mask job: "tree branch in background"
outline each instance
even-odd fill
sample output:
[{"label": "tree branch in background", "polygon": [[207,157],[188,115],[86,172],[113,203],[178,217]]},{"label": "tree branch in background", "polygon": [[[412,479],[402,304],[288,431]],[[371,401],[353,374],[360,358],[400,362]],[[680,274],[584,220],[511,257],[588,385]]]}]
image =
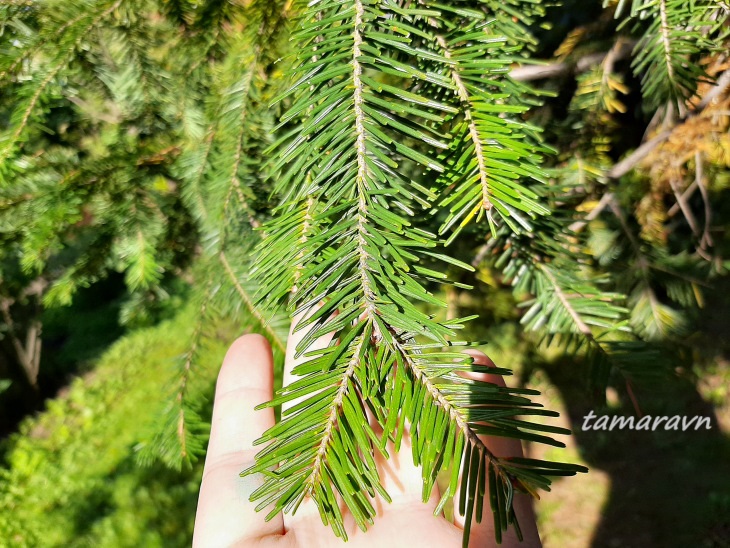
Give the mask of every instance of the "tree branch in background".
[{"label": "tree branch in background", "polygon": [[[694,109],[689,111],[685,117],[672,127],[663,131],[659,134],[643,144],[628,156],[616,164],[604,174],[607,179],[617,179],[625,175],[633,169],[659,146],[668,140],[676,129],[680,127],[689,120],[701,114],[715,100],[725,92],[730,84],[730,71],[725,71],[718,79],[714,88],[704,96]],[[597,218],[604,209],[611,204],[615,197],[612,192],[607,192],[596,205],[583,219],[576,221],[569,226],[570,231],[577,232],[583,229],[587,223]],[[677,203],[669,209],[668,216],[672,217],[682,209],[682,205],[694,192],[700,185],[701,168],[699,168],[698,177],[682,194],[677,196]]]},{"label": "tree branch in background", "polygon": [[234,287],[251,314],[255,318],[270,337],[271,343],[279,349],[283,354],[287,350],[284,342],[278,334],[274,331],[253,301],[251,297],[242,286],[231,266],[224,251],[220,251],[219,255],[219,259],[232,283]]},{"label": "tree branch in background", "polygon": [[696,176],[695,180],[700,191],[704,204],[705,220],[703,233],[700,242],[700,247],[698,250],[703,257],[707,255],[707,249],[713,247],[714,243],[711,236],[710,231],[712,216],[712,212],[711,205],[707,189],[705,185],[704,176],[704,164],[702,154],[698,149],[695,153]]},{"label": "tree branch in background", "polygon": [[7,327],[7,335],[15,351],[18,364],[21,366],[24,375],[28,383],[34,391],[38,391],[38,384],[37,382],[39,370],[41,353],[41,334],[42,326],[40,321],[36,319],[32,320],[27,330],[25,344],[22,343],[16,332],[16,326],[9,309],[14,302],[11,298],[3,298],[0,302],[0,314],[2,314],[2,318]]},{"label": "tree branch in background", "polygon": [[616,43],[608,52],[602,52],[589,54],[581,58],[576,63],[564,62],[552,63],[541,65],[520,66],[514,69],[510,72],[510,77],[515,80],[523,82],[539,80],[564,76],[573,73],[581,73],[589,70],[596,65],[603,63],[610,58],[611,64],[629,57],[636,42],[620,39]]},{"label": "tree branch in background", "polygon": [[605,175],[608,179],[617,179],[628,173],[661,144],[665,142],[672,134],[676,128],[680,126],[688,120],[700,115],[705,109],[727,89],[730,84],[730,71],[725,71],[717,81],[715,86],[698,104],[695,109],[689,111],[677,124],[670,128],[665,130],[642,145],[631,154],[608,170]]},{"label": "tree branch in background", "polygon": [[608,192],[603,195],[601,199],[591,211],[583,218],[573,223],[569,227],[569,231],[574,232],[579,232],[587,224],[597,218],[600,214],[610,203],[614,199],[614,195],[612,192]]}]

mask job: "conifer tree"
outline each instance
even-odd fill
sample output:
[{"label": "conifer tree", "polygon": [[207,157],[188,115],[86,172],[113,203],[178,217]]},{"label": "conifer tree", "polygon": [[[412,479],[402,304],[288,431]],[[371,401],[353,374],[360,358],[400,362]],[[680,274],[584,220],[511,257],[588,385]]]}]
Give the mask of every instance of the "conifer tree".
[{"label": "conifer tree", "polygon": [[[69,304],[77,290],[115,271],[124,272],[129,294],[125,316],[134,319],[165,295],[166,281],[192,271],[199,314],[171,385],[168,409],[139,456],[142,463],[158,457],[175,467],[195,460],[204,450],[203,393],[195,361],[214,317],[233,314],[267,335],[281,354],[287,319],[324,304],[296,327],[307,332],[296,351],[307,358],[268,406],[298,401],[263,438],[256,464],[242,473],[262,473],[267,479],[252,497],[271,514],[294,511],[309,496],[337,535],[345,537],[338,498],[364,530],[376,518],[372,498],[386,498],[373,458],[393,440],[397,451],[406,427],[412,436],[413,460],[423,471],[423,498],[427,501],[440,474],[449,477],[438,511],[459,491],[454,509],[466,517],[465,544],[472,520],[481,521],[488,502],[498,540],[509,525],[519,529],[512,506],[514,493],[549,489],[551,478],[583,471],[577,465],[494,455],[478,436],[485,434],[561,446],[551,435],[569,432],[530,419],[556,415],[529,400],[536,391],[471,380],[464,373],[485,370],[457,350],[471,343],[461,333],[474,318],[445,313],[444,291],[468,290],[476,269],[498,276],[522,302],[524,330],[586,357],[589,369],[575,374],[601,390],[614,378],[627,384],[668,372],[652,343],[681,334],[701,299],[701,285],[726,269],[715,241],[711,195],[723,192],[728,169],[727,6],[710,0],[606,1],[601,18],[571,29],[547,66],[536,65],[539,26],[557,12],[534,0],[378,1],[350,0],[210,2],[139,0],[8,2],[0,6],[0,284],[6,339],[22,340],[22,328],[12,322],[31,286],[46,307]],[[646,116],[647,139],[627,147],[620,132]],[[312,341],[333,332],[333,343],[321,351],[307,351]],[[372,430],[365,411],[373,414],[383,433]]]}]

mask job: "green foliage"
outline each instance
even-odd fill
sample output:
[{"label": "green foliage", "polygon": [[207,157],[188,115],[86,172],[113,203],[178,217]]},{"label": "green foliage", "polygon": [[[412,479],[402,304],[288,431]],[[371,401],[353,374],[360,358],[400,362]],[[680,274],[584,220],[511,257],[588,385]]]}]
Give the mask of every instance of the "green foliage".
[{"label": "green foliage", "polygon": [[[527,151],[536,131],[497,114],[521,113],[525,107],[509,105],[510,92],[523,89],[500,76],[509,60],[479,61],[489,47],[511,49],[503,35],[493,35],[487,15],[480,10],[439,5],[404,7],[387,2],[374,6],[356,1],[351,8],[331,0],[311,4],[300,16],[293,36],[296,54],[291,86],[276,99],[291,101],[282,123],[299,122],[278,144],[276,192],[285,197],[276,217],[266,225],[255,273],[263,280],[262,299],[269,304],[288,299],[294,315],[325,299],[323,306],[297,326],[308,331],[296,350],[299,356],[318,338],[334,332],[334,342],[324,350],[307,352],[308,359],[292,372],[301,378],[281,390],[269,406],[299,400],[259,441],[268,444],[246,474],[259,472],[268,479],[252,496],[262,508],[272,503],[271,516],[282,510],[293,512],[308,495],[317,503],[323,522],[331,525],[338,536],[347,538],[336,496],[340,495],[363,531],[376,517],[370,497],[390,498],[381,485],[373,456],[392,438],[398,451],[406,422],[410,423],[414,463],[421,465],[424,480],[423,499],[428,500],[439,472],[451,473],[438,513],[461,485],[460,513],[466,517],[464,543],[468,542],[471,520],[481,521],[486,481],[490,483],[491,505],[498,539],[511,523],[519,530],[511,503],[515,488],[528,493],[549,486],[549,476],[575,474],[581,467],[525,460],[517,466],[494,455],[478,436],[490,434],[563,445],[531,430],[565,433],[562,429],[540,426],[514,417],[551,412],[532,409],[528,390],[501,389],[457,374],[481,369],[460,353],[437,351],[443,347],[465,344],[451,341],[466,320],[437,321],[425,308],[446,305],[427,288],[428,282],[445,283],[446,276],[429,266],[434,259],[471,270],[467,264],[437,252],[440,246],[436,237],[408,220],[440,198],[441,186],[457,186],[445,203],[457,200],[443,228],[464,217],[463,225],[485,209],[495,233],[492,206],[511,230],[530,227],[517,212],[548,213],[531,192],[512,181],[524,175],[540,178],[536,154]],[[446,173],[442,158],[449,126],[463,138],[452,140],[448,180],[431,188],[419,182],[425,172]],[[366,407],[373,411],[384,432],[378,437],[364,419]],[[286,257],[293,277],[282,275],[282,257]],[[495,71],[492,81],[478,75],[488,68]]]},{"label": "green foliage", "polygon": [[[698,62],[701,54],[718,45],[712,31],[716,29],[721,8],[713,1],[694,0],[690,2],[675,0],[633,0],[627,20],[649,21],[648,26],[636,47],[632,67],[642,81],[642,89],[648,108],[656,108],[668,102],[679,108],[686,100],[695,96],[698,82],[706,77],[706,73]],[[617,16],[621,15],[628,1],[620,0],[617,9]]]},{"label": "green foliage", "polygon": [[[373,459],[410,424],[414,461],[422,466],[426,500],[440,472],[452,478],[438,511],[454,496],[462,470],[460,512],[466,515],[465,543],[472,519],[481,520],[487,484],[497,539],[514,521],[513,491],[548,489],[551,477],[574,474],[580,467],[533,460],[508,460],[492,453],[478,436],[487,433],[560,446],[550,435],[566,432],[518,417],[554,415],[531,402],[532,389],[505,389],[461,375],[481,368],[454,350],[467,345],[468,320],[443,299],[484,280],[514,293],[526,334],[585,356],[589,365],[583,373],[600,392],[616,374],[629,383],[670,370],[651,344],[686,334],[708,278],[724,273],[719,253],[713,257],[712,199],[722,197],[730,161],[724,88],[712,103],[707,80],[723,81],[728,9],[714,2],[663,0],[606,2],[606,13],[587,27],[572,29],[557,53],[563,66],[580,72],[574,77],[528,85],[515,69],[530,69],[543,44],[531,34],[560,15],[531,0],[402,3],[324,0],[307,3],[257,0],[251,3],[136,0],[54,1],[0,5],[0,298],[16,317],[29,287],[39,287],[44,306],[69,305],[78,291],[115,271],[123,272],[129,295],[120,315],[128,324],[145,323],[179,278],[193,278],[195,316],[188,340],[164,383],[169,393],[162,415],[139,448],[136,460],[151,466],[158,458],[175,469],[192,466],[205,448],[207,371],[200,367],[221,316],[268,334],[280,359],[287,319],[323,301],[323,306],[299,327],[308,331],[296,353],[303,354],[314,339],[333,331],[335,341],[297,367],[299,378],[276,394],[272,407],[299,400],[260,441],[269,443],[249,472],[262,472],[268,479],[253,497],[277,511],[294,511],[307,494],[318,504],[323,520],[344,536],[338,496],[364,529],[376,515],[369,497],[385,497]],[[662,173],[652,172],[629,154],[640,142],[627,140],[639,126],[669,142],[699,121],[692,139],[659,157]],[[692,180],[702,196],[703,234],[695,220],[701,205],[684,202]],[[666,198],[677,199],[685,224],[671,223]],[[377,436],[364,417],[368,408],[384,430]],[[583,56],[609,52],[583,70]],[[636,35],[640,39],[627,55],[622,46]],[[22,332],[5,320],[8,337]]]},{"label": "green foliage", "polygon": [[146,292],[158,287],[164,272],[174,270],[184,260],[184,233],[191,235],[190,219],[181,206],[168,168],[178,152],[171,139],[177,125],[163,65],[164,56],[152,44],[168,49],[172,28],[163,21],[135,16],[127,2],[51,2],[42,6],[5,7],[3,45],[6,50],[0,69],[10,119],[2,127],[0,203],[0,220],[4,239],[17,246],[7,260],[19,261],[26,275],[46,279],[52,284],[43,301],[48,305],[69,304],[77,288],[90,285],[111,270],[124,271],[130,292]]},{"label": "green foliage", "polygon": [[[166,400],[163,388],[169,378],[174,359],[187,345],[195,311],[193,306],[188,306],[174,320],[126,336],[106,352],[89,375],[75,380],[64,396],[49,402],[47,411],[23,424],[19,432],[4,442],[2,448],[7,466],[0,468],[0,546],[182,546],[189,545],[202,466],[178,473],[158,465],[153,468],[141,468],[135,465],[133,456],[145,436],[145,429],[153,429]],[[234,333],[229,323],[218,323],[218,339],[210,339],[199,358],[205,389],[209,391],[228,342]]]},{"label": "green foliage", "polygon": [[[468,20],[457,11],[456,17],[441,17],[443,33],[435,35],[436,42],[449,63],[446,71],[454,88],[447,96],[463,116],[456,119],[451,131],[453,136],[450,151],[446,156],[448,167],[440,183],[449,189],[439,207],[451,206],[450,213],[440,230],[441,234],[460,221],[447,243],[452,241],[459,235],[459,230],[476,217],[477,222],[485,215],[495,237],[500,218],[514,232],[531,231],[530,217],[549,214],[549,210],[539,200],[537,194],[524,185],[533,182],[544,183],[548,175],[539,167],[547,150],[540,144],[539,129],[523,122],[519,116],[529,110],[530,88],[511,79],[508,74],[510,63],[518,61],[523,39],[530,36],[527,28],[513,21],[507,26],[498,18],[491,20],[481,15]],[[520,23],[529,15],[526,5],[519,5]],[[491,8],[488,16],[499,15],[502,11]]]}]

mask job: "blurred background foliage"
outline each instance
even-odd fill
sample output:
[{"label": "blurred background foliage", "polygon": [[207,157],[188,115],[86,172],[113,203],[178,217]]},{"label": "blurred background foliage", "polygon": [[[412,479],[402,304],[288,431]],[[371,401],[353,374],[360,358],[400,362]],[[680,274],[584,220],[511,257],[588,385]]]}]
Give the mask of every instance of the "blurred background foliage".
[{"label": "blurred background foliage", "polygon": [[[182,546],[189,545],[215,375],[226,346],[243,330],[264,332],[280,358],[287,320],[255,306],[256,284],[245,275],[256,258],[257,227],[272,214],[270,153],[279,111],[268,106],[285,83],[288,24],[297,5],[274,2],[167,0],[10,0],[0,4],[0,483],[0,546]],[[523,118],[542,129],[544,142],[556,150],[545,159],[552,175],[542,194],[554,213],[534,238],[492,235],[487,226],[467,226],[449,249],[452,256],[475,266],[477,272],[457,275],[474,290],[448,289],[450,317],[479,313],[469,332],[498,363],[517,370],[513,383],[541,389],[546,407],[562,409],[565,425],[574,428],[568,458],[592,467],[587,477],[561,482],[537,504],[545,546],[730,546],[730,283],[727,279],[730,207],[730,112],[727,2],[666,2],[678,47],[668,66],[641,64],[659,36],[649,3],[563,0],[529,24],[536,40],[512,77],[534,87],[533,107]],[[591,408],[598,414],[711,415],[713,427],[709,432],[582,432],[582,416]],[[418,221],[433,230],[445,221],[441,212]],[[707,9],[690,25],[690,6]]]}]

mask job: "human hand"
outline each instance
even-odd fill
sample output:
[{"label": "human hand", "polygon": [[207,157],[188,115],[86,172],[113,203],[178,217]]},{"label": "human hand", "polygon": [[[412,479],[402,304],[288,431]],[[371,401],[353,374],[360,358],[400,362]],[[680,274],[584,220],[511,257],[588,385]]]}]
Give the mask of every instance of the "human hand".
[{"label": "human hand", "polygon": [[[461,547],[464,520],[457,515],[453,523],[433,514],[440,497],[436,485],[428,503],[423,503],[421,497],[422,480],[420,470],[412,462],[409,438],[405,433],[399,454],[390,443],[387,451],[392,457],[387,460],[375,452],[382,485],[392,498],[391,504],[379,499],[373,502],[378,513],[374,524],[365,533],[358,529],[352,517],[343,511],[348,539],[347,545],[322,524],[316,505],[310,500],[304,502],[294,515],[278,515],[269,522],[265,522],[266,511],[257,512],[248,497],[263,481],[255,475],[240,478],[239,473],[250,466],[261,447],[254,447],[252,443],[274,424],[274,411],[270,408],[254,411],[254,406],[273,398],[273,358],[270,345],[262,335],[243,335],[233,343],[224,360],[217,382],[211,433],[199,498],[193,542],[194,548],[300,547],[339,548],[420,546],[429,547]],[[525,540],[520,543],[512,529],[503,535],[502,548],[535,548],[541,546],[530,501],[526,495],[515,494],[514,506]],[[496,547],[490,511],[486,511],[482,523],[472,523],[470,547]],[[519,440],[481,436],[492,452],[500,456],[523,456]],[[284,384],[291,382],[291,372],[304,358],[293,359],[294,349],[307,330],[301,330],[289,336],[285,363]],[[478,364],[495,366],[482,352],[471,350],[470,354]],[[470,373],[475,377],[504,386],[502,376]],[[323,348],[330,344],[331,337],[322,337],[310,349]]]}]

